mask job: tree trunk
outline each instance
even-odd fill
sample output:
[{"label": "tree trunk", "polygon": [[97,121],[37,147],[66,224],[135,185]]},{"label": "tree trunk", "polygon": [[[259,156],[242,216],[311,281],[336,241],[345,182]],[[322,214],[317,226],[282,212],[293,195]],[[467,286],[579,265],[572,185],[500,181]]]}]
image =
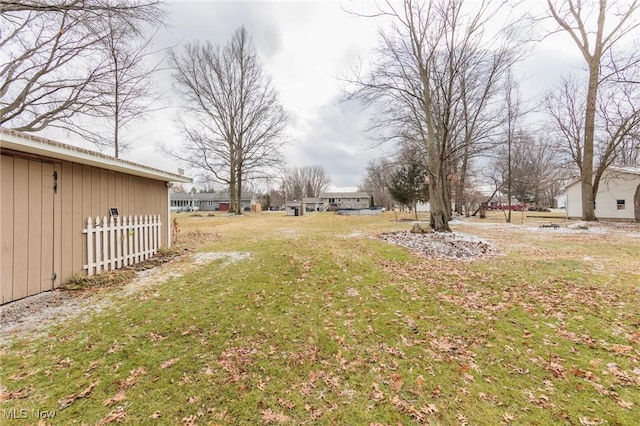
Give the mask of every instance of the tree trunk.
[{"label": "tree trunk", "polygon": [[584,148],[581,175],[582,205],[582,219],[586,221],[593,221],[597,220],[594,209],[593,176],[593,162],[594,146],[595,124],[596,104],[599,72],[598,68],[590,64],[589,84],[586,103],[585,124],[585,133]]},{"label": "tree trunk", "polygon": [[457,214],[462,215],[463,213],[463,206],[465,202],[465,197],[464,193],[465,187],[469,156],[469,142],[465,141],[464,153],[463,155],[462,162],[459,173],[459,178],[456,189],[455,210]]},{"label": "tree trunk", "polygon": [[434,163],[436,171],[433,173],[429,172],[429,187],[430,197],[430,224],[432,229],[437,232],[451,232],[448,223],[450,215],[450,207],[447,208],[443,190],[446,186],[446,182],[442,182],[442,174],[441,170],[442,164],[438,164],[438,160],[429,162]]},{"label": "tree trunk", "polygon": [[242,166],[242,162],[239,162],[236,167],[236,171],[237,175],[236,180],[236,203],[235,214],[241,215],[242,213],[242,171],[243,173]]}]

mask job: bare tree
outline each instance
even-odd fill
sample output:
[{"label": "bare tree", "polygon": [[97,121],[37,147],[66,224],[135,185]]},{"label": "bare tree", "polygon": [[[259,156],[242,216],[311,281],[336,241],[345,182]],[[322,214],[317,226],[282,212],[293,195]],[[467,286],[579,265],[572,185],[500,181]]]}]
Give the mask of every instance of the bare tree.
[{"label": "bare tree", "polygon": [[501,146],[494,167],[497,172],[496,176],[502,176],[502,180],[499,184],[508,197],[513,196],[519,203],[529,203],[537,206],[547,202],[548,196],[556,191],[563,172],[561,164],[562,160],[554,146],[556,141],[543,138],[535,139],[525,131],[519,130],[513,132],[509,143]]},{"label": "bare tree", "polygon": [[374,203],[379,206],[385,207],[388,211],[392,209],[392,199],[388,189],[391,182],[391,176],[395,168],[393,163],[388,158],[380,158],[376,160],[370,160],[366,168],[365,174],[359,186],[359,191],[364,191],[372,195],[374,199]]},{"label": "bare tree", "polygon": [[179,120],[186,143],[178,150],[168,151],[171,155],[212,176],[218,181],[228,185],[232,204],[231,211],[240,214],[242,188],[244,180],[273,177],[275,168],[281,163],[281,149],[285,142],[283,135],[287,118],[269,78],[264,73],[249,35],[244,28],[239,28],[225,46],[215,46],[210,43],[192,43],[185,46],[182,54],[174,51],[170,54],[176,87],[185,102],[183,115]]},{"label": "bare tree", "polygon": [[591,149],[590,160],[586,160],[585,152],[589,151],[587,144],[584,112],[586,108],[587,98],[583,85],[574,78],[563,78],[555,89],[546,96],[545,104],[551,120],[552,131],[556,132],[559,142],[559,152],[569,159],[582,176],[586,161],[590,161],[591,175],[591,189],[594,200],[604,173],[610,165],[631,165],[640,148],[640,108],[636,101],[640,96],[640,85],[619,80],[601,83],[597,94],[593,130],[594,140]]},{"label": "bare tree", "polygon": [[[123,22],[112,16],[106,16],[103,24],[107,26],[108,35],[103,42],[104,54],[111,70],[104,80],[102,93],[96,100],[96,108],[88,115],[92,125],[87,125],[86,121],[81,120],[73,126],[69,126],[68,130],[99,146],[112,148],[115,158],[119,157],[120,152],[127,147],[130,141],[123,134],[123,130],[128,128],[131,123],[142,120],[150,113],[155,110],[153,106],[160,97],[152,77],[160,67],[163,60],[154,60],[153,57],[160,52],[151,49],[157,30],[149,35],[144,29],[128,22]],[[163,20],[162,16],[158,10],[158,20]]]},{"label": "bare tree", "polygon": [[[483,112],[487,111],[490,97],[496,93],[493,89],[514,58],[500,36],[488,38],[484,31],[488,20],[494,17],[500,6],[482,1],[475,11],[468,11],[459,0],[435,0],[427,2],[405,0],[400,8],[388,1],[378,14],[389,17],[392,23],[391,30],[381,34],[381,43],[378,52],[378,59],[366,76],[356,74],[351,82],[355,86],[350,96],[374,103],[380,108],[376,130],[383,132],[383,138],[390,140],[414,141],[424,153],[428,179],[431,211],[431,227],[437,231],[450,231],[448,223],[452,213],[449,181],[453,166],[460,157],[460,148],[469,147],[480,128],[463,127],[473,122],[473,118],[484,119]],[[476,106],[469,102],[466,118],[463,113],[464,87],[468,95],[475,94]],[[488,65],[492,61],[499,66],[490,73],[470,71],[482,69],[480,62]],[[466,87],[461,83],[465,74],[468,78]],[[469,150],[464,158],[468,158]]]},{"label": "bare tree", "polygon": [[596,220],[594,208],[595,194],[593,178],[594,149],[596,138],[596,120],[599,90],[604,83],[612,81],[618,73],[608,74],[604,71],[607,67],[622,71],[615,63],[624,63],[626,67],[636,67],[640,61],[636,52],[632,52],[633,57],[622,57],[615,49],[621,46],[640,25],[637,15],[640,8],[640,0],[633,0],[623,5],[620,1],[599,0],[595,6],[592,2],[586,3],[580,0],[547,0],[548,11],[562,32],[567,33],[574,42],[582,55],[588,70],[584,108],[579,113],[584,116],[581,124],[584,128],[582,148],[579,162],[581,182],[583,220]]},{"label": "bare tree", "polygon": [[326,171],[322,166],[314,165],[298,167],[287,170],[284,179],[284,186],[287,198],[291,200],[301,200],[305,197],[319,197],[322,192],[326,191],[331,181]]},{"label": "bare tree", "polygon": [[509,72],[505,81],[505,100],[504,105],[506,112],[506,116],[504,125],[505,129],[506,156],[501,156],[503,161],[507,161],[503,171],[506,175],[506,189],[508,208],[506,222],[511,224],[512,218],[512,204],[513,172],[513,149],[514,141],[518,127],[518,122],[521,118],[522,112],[518,83],[514,80],[511,72]]},{"label": "bare tree", "polygon": [[156,20],[160,2],[152,0],[126,2],[121,0],[89,1],[66,0],[54,1],[25,1],[3,1],[0,5],[0,24],[3,30],[0,42],[0,125],[22,131],[39,131],[48,126],[67,127],[74,116],[81,113],[92,113],[99,104],[99,98],[104,92],[104,82],[108,80],[111,70],[108,62],[102,53],[104,44],[110,34],[108,26],[104,25],[108,16],[115,21],[133,26]]}]

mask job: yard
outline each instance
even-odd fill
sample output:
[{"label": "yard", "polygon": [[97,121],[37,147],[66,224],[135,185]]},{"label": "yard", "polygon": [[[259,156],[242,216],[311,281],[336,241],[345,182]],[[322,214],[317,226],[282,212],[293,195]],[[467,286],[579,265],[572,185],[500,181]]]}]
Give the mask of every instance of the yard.
[{"label": "yard", "polygon": [[[411,229],[411,221],[397,221],[394,213],[362,217],[317,213],[292,218],[276,212],[233,217],[178,214],[181,242],[193,250],[169,264],[158,266],[126,286],[77,291],[67,297],[70,308],[53,318],[4,324],[0,347],[2,420],[14,418],[9,424],[97,424],[120,422],[135,424],[281,424],[396,425],[400,424],[485,425],[507,424],[634,425],[640,417],[640,226],[636,224],[594,224],[580,230],[562,218],[530,217],[528,212],[514,214],[514,224],[505,226],[503,212],[490,212],[489,218],[454,220],[451,228],[466,241],[487,243],[492,248],[469,261],[434,258],[376,238],[380,234]],[[551,222],[561,225],[558,229],[539,225]]]}]

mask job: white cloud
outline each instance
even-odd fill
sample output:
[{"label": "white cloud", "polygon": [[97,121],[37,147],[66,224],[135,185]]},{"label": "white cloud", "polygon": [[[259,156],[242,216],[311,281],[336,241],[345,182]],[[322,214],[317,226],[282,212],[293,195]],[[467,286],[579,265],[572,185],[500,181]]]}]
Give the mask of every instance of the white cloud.
[{"label": "white cloud", "polygon": [[[345,12],[343,8],[360,11],[372,6],[372,2],[335,2],[331,1],[261,2],[176,1],[169,3],[172,26],[158,34],[158,45],[173,46],[192,41],[209,41],[215,44],[225,44],[237,28],[244,25],[251,34],[266,69],[279,93],[281,101],[290,116],[288,132],[292,143],[285,151],[288,166],[319,165],[326,168],[335,187],[353,187],[360,182],[369,159],[385,155],[378,149],[366,149],[372,145],[364,131],[368,123],[368,115],[355,102],[340,102],[342,95],[337,77],[349,72],[350,67],[357,65],[360,57],[366,58],[371,49],[376,45],[379,20],[356,17]],[[141,123],[134,131],[139,141],[122,157],[151,166],[175,172],[181,166],[157,149],[160,144],[179,146],[181,142],[174,121],[179,101],[171,91],[170,71],[166,71],[159,77],[158,86],[165,95],[165,103],[174,107],[154,113],[146,123]],[[577,50],[563,39],[555,38],[537,46],[533,55],[519,66],[519,74],[527,78],[522,89],[523,98],[535,97],[548,89],[553,81],[570,66],[578,64]],[[70,143],[83,144],[75,139]]]}]

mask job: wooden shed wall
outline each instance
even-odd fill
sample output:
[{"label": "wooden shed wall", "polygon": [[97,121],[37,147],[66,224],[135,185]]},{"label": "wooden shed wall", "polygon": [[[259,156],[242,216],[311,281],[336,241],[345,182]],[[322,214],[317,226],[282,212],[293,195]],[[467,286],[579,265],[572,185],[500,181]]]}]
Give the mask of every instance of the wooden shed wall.
[{"label": "wooden shed wall", "polygon": [[60,206],[60,221],[55,224],[59,226],[60,250],[55,250],[64,253],[60,260],[57,286],[74,273],[81,272],[86,260],[86,238],[82,232],[86,225],[88,217],[101,217],[108,216],[109,208],[116,207],[121,216],[159,214],[162,222],[161,237],[161,245],[167,245],[168,225],[168,194],[166,182],[126,174],[90,166],[64,161],[59,165],[58,199]]},{"label": "wooden shed wall", "polygon": [[[2,260],[0,275],[2,293],[1,304],[57,287],[75,273],[82,273],[86,258],[86,238],[82,231],[86,226],[88,217],[108,216],[109,208],[116,207],[122,216],[155,214],[161,217],[161,245],[167,245],[168,229],[168,194],[166,182],[127,174],[82,164],[2,152],[2,204],[1,208]],[[57,172],[57,192],[53,190],[53,173]],[[52,271],[57,278],[51,281]]]}]

